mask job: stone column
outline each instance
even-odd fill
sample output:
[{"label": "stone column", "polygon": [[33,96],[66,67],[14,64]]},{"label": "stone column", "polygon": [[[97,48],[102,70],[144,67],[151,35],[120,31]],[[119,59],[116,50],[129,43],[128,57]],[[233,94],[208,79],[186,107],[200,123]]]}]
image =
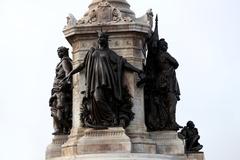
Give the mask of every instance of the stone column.
[{"label": "stone column", "polygon": [[[76,21],[73,17],[65,28],[64,33],[66,38],[73,47],[73,61],[75,66],[82,62],[89,48],[97,46],[97,34],[96,32],[101,30],[109,32],[110,38],[109,47],[117,53],[127,59],[128,62],[140,69],[142,69],[143,59],[144,61],[143,50],[145,40],[151,31],[151,27],[149,18],[147,14],[138,19],[135,16],[134,12],[130,10],[130,5],[124,0],[110,0],[106,1],[102,0],[93,0],[89,7],[89,11],[85,14],[83,18],[78,21],[78,23],[69,23],[72,21]],[[133,98],[133,112],[136,114],[134,119],[126,130],[126,134],[131,138],[132,146],[132,152],[143,152],[148,153],[156,152],[156,145],[151,142],[148,138],[148,134],[146,131],[144,116],[144,107],[143,88],[136,88],[137,74],[127,72],[125,75],[125,82],[128,87]],[[77,141],[83,134],[85,129],[81,128],[80,119],[80,108],[83,96],[79,93],[84,90],[85,79],[83,72],[74,76],[73,81],[74,85],[73,94],[73,128],[68,141],[63,146],[63,155],[72,155],[77,153],[76,151]],[[113,9],[118,13],[113,15]]]},{"label": "stone column", "polygon": [[[83,128],[81,127],[80,116],[80,107],[82,100],[82,96],[80,93],[83,88],[85,81],[83,74],[83,73],[79,74],[75,74],[73,77],[73,109],[72,126],[71,133],[68,137],[68,141],[62,146],[62,152],[63,156],[76,155],[77,153],[77,141],[79,138],[79,137],[83,136]],[[80,42],[78,38],[73,38],[72,41],[72,45],[73,53],[72,51],[73,59],[73,67],[76,68],[82,60],[81,60],[79,56],[80,54]]]}]

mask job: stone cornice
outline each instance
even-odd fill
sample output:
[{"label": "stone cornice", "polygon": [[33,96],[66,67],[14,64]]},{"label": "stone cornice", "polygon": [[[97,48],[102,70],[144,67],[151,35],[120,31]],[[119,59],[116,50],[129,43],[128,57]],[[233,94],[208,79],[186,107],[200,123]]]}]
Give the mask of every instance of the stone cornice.
[{"label": "stone cornice", "polygon": [[96,34],[97,31],[101,30],[101,28],[109,33],[113,33],[132,32],[137,32],[145,34],[150,34],[151,30],[151,27],[147,24],[132,22],[134,23],[130,23],[124,24],[126,23],[117,24],[113,24],[97,25],[86,25],[76,26],[65,29],[64,30],[63,32],[66,38],[68,39],[73,36],[76,35],[83,35]]}]

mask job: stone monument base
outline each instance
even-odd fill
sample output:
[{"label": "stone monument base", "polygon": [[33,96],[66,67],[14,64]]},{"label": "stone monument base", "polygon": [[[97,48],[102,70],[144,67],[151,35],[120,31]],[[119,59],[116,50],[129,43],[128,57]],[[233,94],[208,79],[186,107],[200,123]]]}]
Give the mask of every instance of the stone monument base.
[{"label": "stone monument base", "polygon": [[62,145],[67,141],[68,137],[67,135],[55,135],[53,139],[51,144],[49,145],[48,146],[46,152],[46,159],[50,159],[56,157],[58,157],[62,155]]},{"label": "stone monument base", "polygon": [[186,157],[187,156],[173,155],[168,155],[152,154],[134,153],[113,153],[115,154],[110,153],[108,154],[88,154],[75,156],[69,157],[64,157],[54,158],[50,160],[187,160]]},{"label": "stone monument base", "polygon": [[119,127],[117,128],[111,128],[102,130],[88,129],[84,131],[84,136],[79,139],[77,146],[77,153],[80,154],[89,154],[108,153],[130,153],[131,151],[131,145],[130,138],[125,134],[125,130],[123,128]]},{"label": "stone monument base", "polygon": [[147,137],[145,138],[133,138],[131,139],[132,145],[132,153],[143,153],[156,154],[156,143]]},{"label": "stone monument base", "polygon": [[185,156],[187,156],[187,160],[205,160],[204,153],[202,152],[199,152],[195,153],[189,153]]},{"label": "stone monument base", "polygon": [[184,141],[178,138],[178,135],[176,131],[157,131],[155,132],[150,132],[150,137],[156,142],[157,146],[157,152],[158,154],[173,155],[183,155],[185,153],[184,150]]}]

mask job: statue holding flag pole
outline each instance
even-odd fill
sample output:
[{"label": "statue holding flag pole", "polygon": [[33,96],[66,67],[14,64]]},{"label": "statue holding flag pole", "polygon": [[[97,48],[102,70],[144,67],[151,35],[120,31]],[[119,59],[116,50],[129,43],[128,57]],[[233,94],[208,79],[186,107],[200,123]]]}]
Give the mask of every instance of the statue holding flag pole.
[{"label": "statue holding flag pole", "polygon": [[175,58],[174,58],[167,52],[168,46],[167,42],[163,39],[159,40],[158,27],[158,16],[156,16],[156,24],[155,29],[148,43],[148,52],[145,69],[146,78],[145,81],[145,100],[145,118],[146,124],[148,131],[173,130],[177,130],[182,127],[178,125],[175,118],[176,114],[176,105],[180,95],[180,91],[176,77],[175,71],[178,67],[178,63]]}]

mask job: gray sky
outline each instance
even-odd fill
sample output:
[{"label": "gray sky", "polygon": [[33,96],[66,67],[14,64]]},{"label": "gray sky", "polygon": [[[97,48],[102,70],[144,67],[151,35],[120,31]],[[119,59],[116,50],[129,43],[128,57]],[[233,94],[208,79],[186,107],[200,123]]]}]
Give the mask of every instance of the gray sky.
[{"label": "gray sky", "polygon": [[[237,159],[240,141],[240,108],[238,100],[240,99],[240,78],[239,74],[240,62],[240,49],[239,45],[240,39],[240,1],[235,0],[127,0],[138,17],[144,14],[148,8],[152,8],[154,13],[159,15],[159,28],[160,36],[165,38],[169,43],[169,52],[179,61],[180,65],[177,74],[182,95],[177,107],[177,118],[179,123],[183,125],[190,119],[194,121],[199,129],[201,137],[200,141],[203,145],[207,160],[218,160]],[[68,13],[73,13],[78,20],[87,11],[87,7],[91,0],[64,0],[60,1],[54,0],[0,0],[0,15],[1,25],[0,33],[1,61],[0,65],[2,74],[0,82],[0,122],[1,130],[0,135],[1,143],[0,148],[1,160],[12,160],[16,159],[27,160],[44,160],[46,146],[51,142],[52,123],[48,102],[53,81],[55,66],[59,60],[56,53],[57,48],[63,45],[70,47],[62,32]]]}]

